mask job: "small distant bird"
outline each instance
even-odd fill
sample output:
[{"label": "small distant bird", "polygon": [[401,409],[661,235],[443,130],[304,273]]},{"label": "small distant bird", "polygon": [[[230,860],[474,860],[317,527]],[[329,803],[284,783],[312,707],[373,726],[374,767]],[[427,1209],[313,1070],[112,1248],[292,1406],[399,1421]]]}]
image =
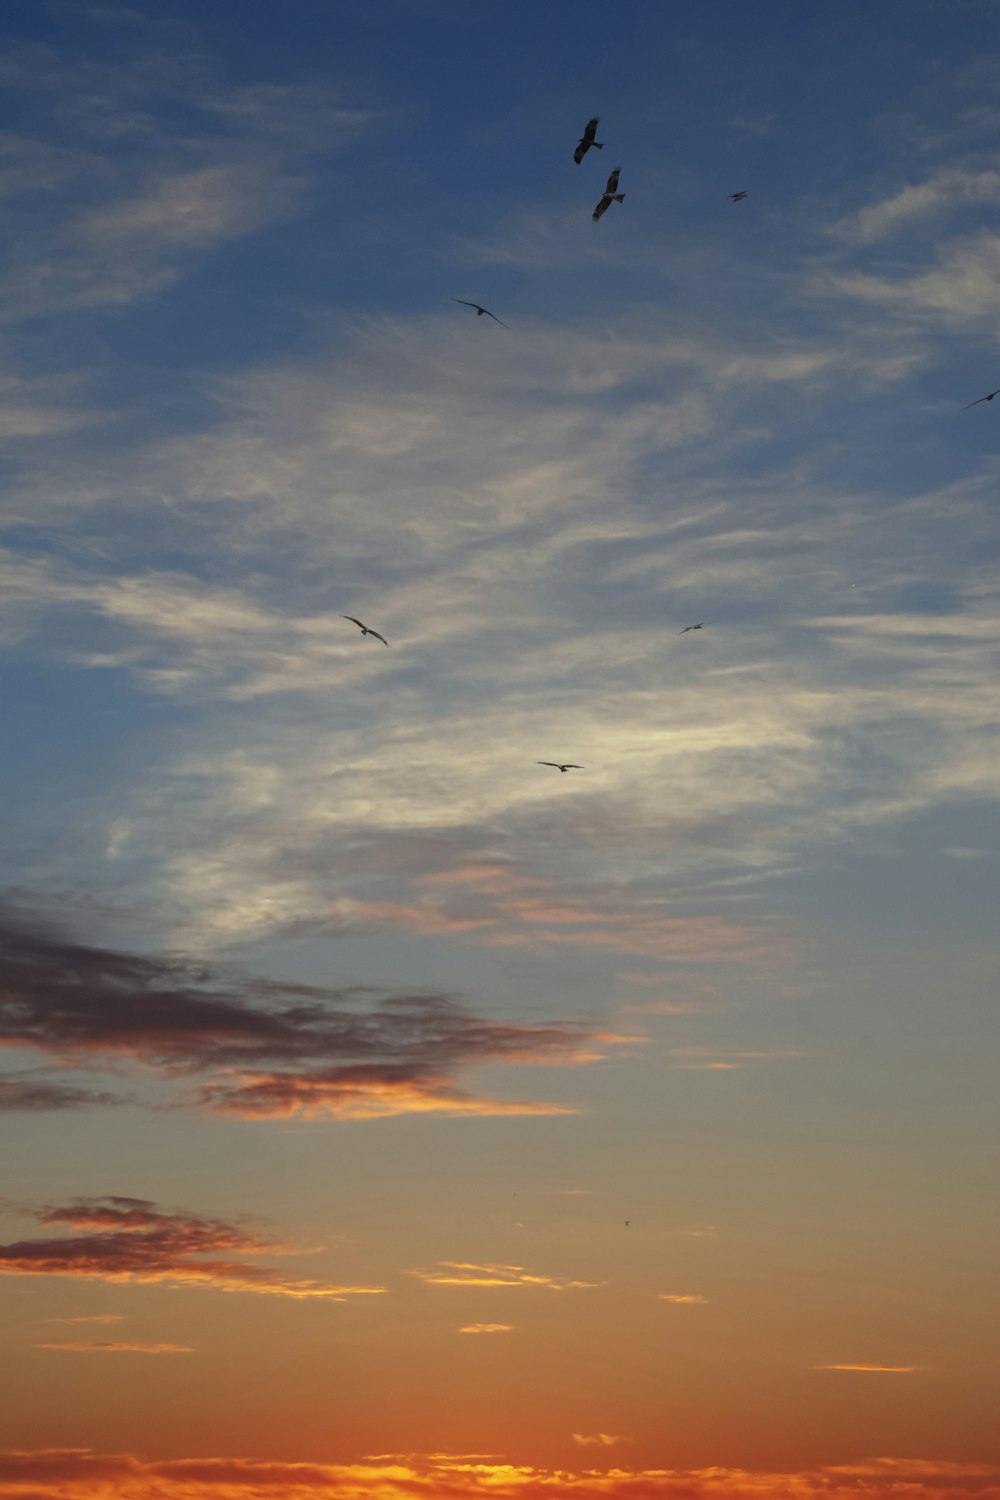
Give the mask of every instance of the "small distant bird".
[{"label": "small distant bird", "polygon": [[608,178],[604,194],[595,209],[592,216],[595,222],[601,218],[613,200],[621,203],[626,195],[622,193],[617,193],[617,189],[621,167],[616,167]]},{"label": "small distant bird", "polygon": [[746,191],[740,191],[729,195],[732,202],[735,203],[747,198],[748,194]]},{"label": "small distant bird", "polygon": [[538,762],[538,764],[549,766],[558,769],[564,773],[573,768],[583,769],[584,767],[571,763]]},{"label": "small distant bird", "polygon": [[681,634],[689,632],[687,631],[699,630],[703,628],[706,622],[702,622],[697,624],[693,624],[686,627],[679,632]]},{"label": "small distant bird", "polygon": [[363,636],[371,635],[382,642],[383,644],[388,645],[387,640],[378,632],[368,627],[355,617],[343,615],[341,617],[349,620],[359,626]]},{"label": "small distant bird", "polygon": [[598,149],[603,149],[603,143],[598,142],[594,139],[599,121],[599,117],[594,117],[587,124],[574,153],[574,160],[576,164],[580,164],[585,154],[592,146]]},{"label": "small distant bird", "polygon": [[475,308],[478,316],[488,315],[502,326],[507,327],[504,323],[487,309],[473,302],[467,301],[463,299],[452,298],[455,302]]},{"label": "small distant bird", "polygon": [[629,1227],[631,1222],[632,1221],[626,1220],[625,1223],[625,1227]]},{"label": "small distant bird", "polygon": [[1000,392],[1000,387],[996,390],[972,403],[970,403],[961,409],[969,409],[973,406],[982,402],[988,402],[993,400]]}]

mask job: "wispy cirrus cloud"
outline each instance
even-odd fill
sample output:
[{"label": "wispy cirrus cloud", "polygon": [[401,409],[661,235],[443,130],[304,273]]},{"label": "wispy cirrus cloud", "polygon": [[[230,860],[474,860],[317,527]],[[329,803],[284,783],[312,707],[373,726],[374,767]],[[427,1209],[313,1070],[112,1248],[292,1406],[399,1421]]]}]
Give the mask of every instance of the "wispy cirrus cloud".
[{"label": "wispy cirrus cloud", "polygon": [[138,1353],[150,1355],[161,1355],[199,1352],[192,1346],[184,1346],[166,1343],[118,1342],[105,1341],[86,1343],[82,1342],[74,1343],[44,1342],[32,1346],[39,1349],[61,1352],[84,1353]]},{"label": "wispy cirrus cloud", "polygon": [[[87,1448],[0,1452],[0,1495],[22,1500],[29,1488],[33,1500],[145,1500],[153,1492],[164,1500],[258,1500],[263,1494],[280,1494],[284,1500],[382,1500],[390,1494],[403,1500],[468,1500],[489,1495],[506,1500],[709,1500],[859,1500],[892,1500],[904,1492],[907,1500],[995,1500],[1000,1490],[1000,1470],[995,1464],[893,1457],[801,1470],[769,1471],[716,1466],[700,1469],[629,1469],[617,1464],[608,1469],[543,1468],[484,1454],[381,1454],[355,1464],[300,1463],[220,1457],[149,1460],[127,1453],[101,1453]],[[619,1442],[614,1434],[580,1434],[582,1446],[604,1450]]]},{"label": "wispy cirrus cloud", "polygon": [[695,1293],[666,1293],[662,1292],[657,1294],[657,1298],[676,1305],[705,1305],[709,1300],[702,1295]]},{"label": "wispy cirrus cloud", "polygon": [[490,1334],[513,1331],[513,1325],[498,1323],[475,1323],[459,1327],[458,1332],[462,1334]]},{"label": "wispy cirrus cloud", "polygon": [[[459,1071],[487,1063],[586,1063],[602,1055],[612,1040],[579,1023],[518,1023],[479,1017],[448,996],[411,994],[372,997],[366,992],[260,981],[191,961],[147,956],[81,944],[7,910],[0,915],[4,942],[0,965],[0,1047],[37,1050],[66,1065],[87,1069],[138,1064],[168,1080],[201,1077],[192,1101],[200,1108],[246,1118],[284,1117],[295,1113],[336,1118],[371,1119],[403,1114],[480,1115],[538,1115],[567,1113],[569,1107],[534,1101],[503,1101],[468,1093],[455,1081]],[[8,1107],[55,1108],[101,1102],[101,1095],[59,1084],[14,1086]]]},{"label": "wispy cirrus cloud", "polygon": [[631,1439],[619,1435],[602,1432],[598,1432],[591,1434],[584,1434],[573,1432],[572,1437],[573,1441],[579,1446],[589,1447],[590,1446],[607,1448],[630,1442]]},{"label": "wispy cirrus cloud", "polygon": [[161,1210],[152,1201],[122,1196],[111,1196],[41,1209],[35,1214],[40,1227],[62,1231],[65,1225],[76,1232],[0,1244],[0,1275],[57,1276],[114,1283],[161,1284],[173,1287],[207,1287],[223,1291],[268,1294],[297,1299],[320,1298],[339,1302],[353,1296],[382,1294],[383,1287],[339,1285],[295,1276],[238,1257],[279,1253],[283,1247],[224,1220]]},{"label": "wispy cirrus cloud", "polygon": [[486,1264],[440,1261],[434,1269],[417,1269],[409,1272],[429,1285],[453,1287],[544,1287],[559,1291],[567,1289],[590,1289],[603,1284],[571,1279],[557,1275],[531,1273],[521,1266],[504,1264]]},{"label": "wispy cirrus cloud", "polygon": [[915,219],[921,219],[968,205],[1000,203],[1000,173],[993,170],[977,170],[956,166],[941,169],[921,182],[907,185],[895,193],[877,202],[869,204],[832,226],[831,233],[853,244],[866,244],[876,242],[906,227]]},{"label": "wispy cirrus cloud", "polygon": [[821,1365],[814,1367],[820,1370],[849,1373],[894,1374],[906,1374],[917,1373],[920,1367],[909,1365],[890,1365],[870,1363],[855,1363],[853,1364],[829,1364]]}]

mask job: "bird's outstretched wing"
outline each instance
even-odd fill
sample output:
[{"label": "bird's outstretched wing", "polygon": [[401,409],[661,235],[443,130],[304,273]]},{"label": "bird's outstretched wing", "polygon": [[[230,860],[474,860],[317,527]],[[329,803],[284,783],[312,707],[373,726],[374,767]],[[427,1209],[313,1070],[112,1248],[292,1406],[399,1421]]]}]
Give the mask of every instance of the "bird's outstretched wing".
[{"label": "bird's outstretched wing", "polygon": [[617,191],[621,167],[616,167],[611,173],[608,179],[605,190],[605,195],[614,195]]},{"label": "bird's outstretched wing", "polygon": [[973,406],[985,402],[991,401],[996,395],[1000,394],[1000,387],[998,389],[972,403],[970,403],[961,409],[969,409]]},{"label": "bird's outstretched wing", "polygon": [[594,209],[592,217],[595,222],[601,218],[613,200],[611,194],[605,194]]},{"label": "bird's outstretched wing", "polygon": [[366,629],[363,623],[358,618],[344,615],[341,617],[349,620],[359,626],[362,630]]},{"label": "bird's outstretched wing", "polygon": [[378,632],[370,628],[369,627],[367,633],[382,642],[383,644],[388,645],[387,640]]},{"label": "bird's outstretched wing", "polygon": [[489,310],[484,308],[481,311],[498,323],[500,326],[507,327],[505,323],[493,314]]},{"label": "bird's outstretched wing", "polygon": [[562,769],[559,763],[547,762],[537,762],[539,764],[552,767],[558,769]]},{"label": "bird's outstretched wing", "polygon": [[682,629],[679,633],[683,634],[693,630],[699,630],[703,628],[705,622],[701,622],[701,623],[690,625]]},{"label": "bird's outstretched wing", "polygon": [[741,201],[747,197],[748,195],[746,191],[740,191],[730,195],[731,201],[735,203]]},{"label": "bird's outstretched wing", "polygon": [[560,766],[560,770],[566,770],[574,768],[581,769],[585,767],[572,763],[567,763],[564,765]]}]

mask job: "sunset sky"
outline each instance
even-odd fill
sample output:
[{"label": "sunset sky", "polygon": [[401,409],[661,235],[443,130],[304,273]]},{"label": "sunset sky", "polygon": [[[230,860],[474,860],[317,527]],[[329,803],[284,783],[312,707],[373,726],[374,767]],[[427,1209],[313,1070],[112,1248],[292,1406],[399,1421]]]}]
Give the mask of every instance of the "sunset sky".
[{"label": "sunset sky", "polygon": [[[0,1042],[0,1500],[463,1500],[478,1495],[554,1500],[922,1500],[1000,1497],[997,1096],[1000,848],[1000,402],[978,401],[1000,383],[1000,14],[993,0],[617,0],[6,1],[0,151]],[[592,221],[609,172],[626,198]],[[591,115],[604,148],[572,158]]]}]

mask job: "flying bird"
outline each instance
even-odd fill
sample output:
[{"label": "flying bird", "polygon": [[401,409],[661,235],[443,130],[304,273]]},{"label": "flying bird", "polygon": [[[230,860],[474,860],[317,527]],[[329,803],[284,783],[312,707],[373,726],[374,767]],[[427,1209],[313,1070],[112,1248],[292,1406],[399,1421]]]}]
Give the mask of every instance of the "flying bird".
[{"label": "flying bird", "polygon": [[538,764],[549,766],[558,769],[564,773],[570,769],[576,768],[583,769],[584,767],[571,763],[538,762]]},{"label": "flying bird", "polygon": [[616,192],[621,168],[616,166],[608,178],[604,194],[594,210],[592,217],[595,222],[601,218],[613,201],[622,202],[626,194]]},{"label": "flying bird", "polygon": [[747,198],[748,194],[746,191],[739,191],[729,195],[732,202],[735,203]]},{"label": "flying bird", "polygon": [[365,625],[357,618],[344,615],[341,617],[349,620],[359,626],[363,636],[371,635],[382,642],[383,644],[388,645],[387,640],[378,632]]},{"label": "flying bird", "polygon": [[599,117],[594,117],[587,124],[574,153],[574,160],[576,164],[580,164],[585,154],[592,146],[598,149],[603,149],[603,143],[598,142],[594,139],[599,121]]},{"label": "flying bird", "polygon": [[478,316],[488,315],[502,326],[507,327],[503,322],[488,310],[478,304],[463,299],[451,298],[457,302],[475,308]]},{"label": "flying bird", "polygon": [[697,624],[693,624],[683,628],[680,634],[687,633],[688,631],[699,630],[703,628],[706,622],[702,622]]},{"label": "flying bird", "polygon": [[970,407],[980,403],[992,401],[1000,392],[1000,387],[996,390],[972,403],[970,403],[961,409],[970,409]]}]

